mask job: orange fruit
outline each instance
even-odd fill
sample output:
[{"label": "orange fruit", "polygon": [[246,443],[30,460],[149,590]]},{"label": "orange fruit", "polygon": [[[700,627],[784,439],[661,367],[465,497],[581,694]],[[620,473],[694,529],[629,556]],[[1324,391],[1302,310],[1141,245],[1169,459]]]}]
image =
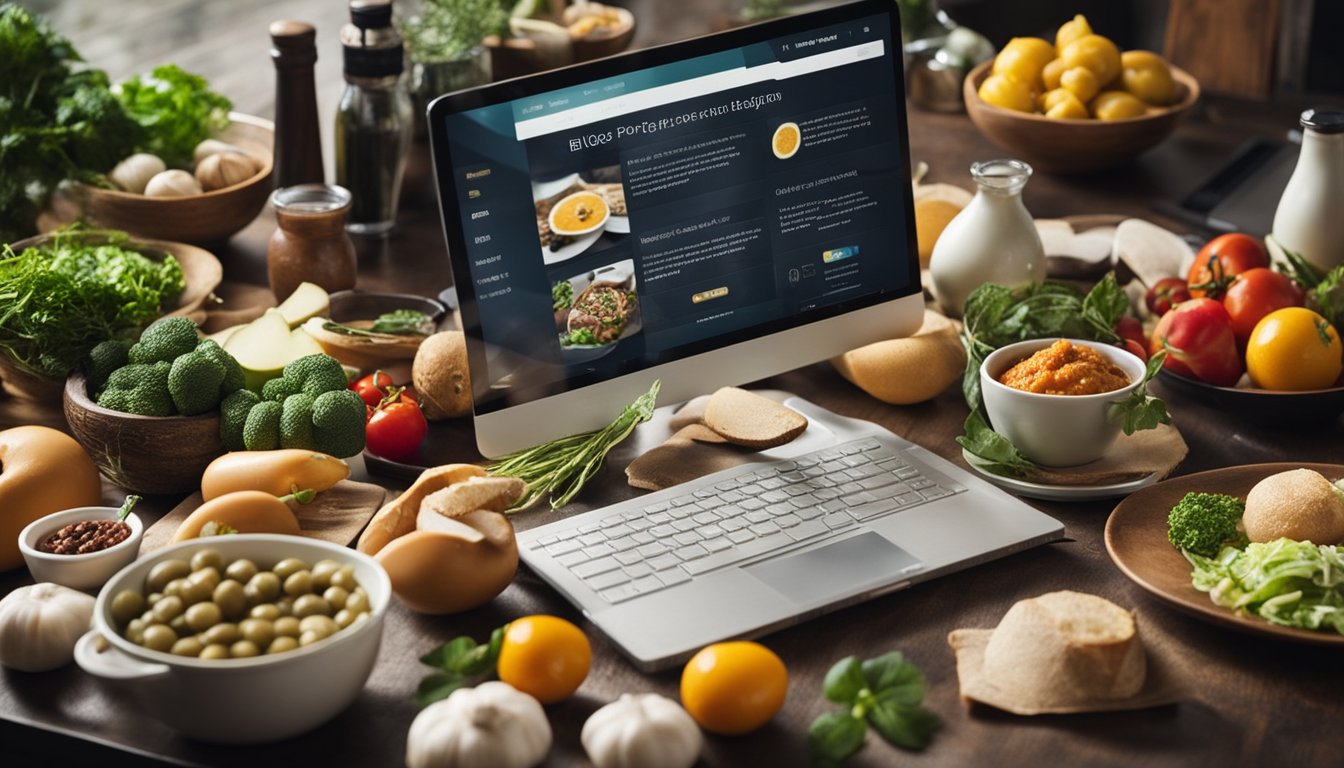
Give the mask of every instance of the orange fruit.
[{"label": "orange fruit", "polygon": [[761,727],[777,713],[783,704],[787,693],[788,675],[784,663],[776,654],[758,643],[747,641],[734,641],[709,645],[699,651],[685,666],[681,680],[681,703],[700,726],[706,730],[721,734],[743,734]]},{"label": "orange fruit", "polygon": [[546,704],[557,702],[571,695],[586,678],[591,662],[591,646],[585,634],[575,625],[561,618],[547,615],[531,615],[512,621],[506,629],[497,661],[497,673],[500,680]]},{"label": "orange fruit", "polygon": [[792,122],[786,122],[777,127],[772,138],[772,148],[776,158],[785,159],[793,156],[801,146],[801,134],[799,126]]},{"label": "orange fruit", "polygon": [[1277,391],[1303,391],[1329,388],[1339,379],[1343,363],[1339,333],[1326,319],[1314,311],[1301,307],[1289,307],[1270,312],[1257,323],[1249,338],[1245,355],[1247,370],[1254,386]]}]

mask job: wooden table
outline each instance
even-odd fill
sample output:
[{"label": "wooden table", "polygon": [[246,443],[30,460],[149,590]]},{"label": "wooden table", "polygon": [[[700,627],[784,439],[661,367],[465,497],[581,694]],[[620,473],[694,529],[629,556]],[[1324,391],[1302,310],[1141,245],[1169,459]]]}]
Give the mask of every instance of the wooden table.
[{"label": "wooden table", "polygon": [[[762,641],[782,656],[792,675],[785,709],[764,728],[746,737],[708,737],[704,764],[745,766],[804,764],[808,723],[834,707],[819,694],[822,678],[832,662],[851,653],[864,658],[899,649],[925,672],[929,685],[925,703],[945,721],[930,748],[920,753],[899,752],[872,734],[852,765],[1315,765],[1340,764],[1343,671],[1338,650],[1277,642],[1229,632],[1169,608],[1136,587],[1111,563],[1101,539],[1113,501],[1032,503],[1066,524],[1068,540],[985,564],[770,635]],[[524,568],[510,588],[490,605],[456,617],[422,617],[394,604],[388,615],[381,655],[362,697],[338,718],[309,735],[260,748],[218,748],[189,741],[137,713],[133,701],[71,666],[48,674],[0,674],[0,741],[6,765],[160,761],[208,765],[398,765],[404,762],[405,734],[417,710],[410,696],[425,669],[415,659],[440,642],[465,633],[481,638],[513,617],[541,612],[565,616],[587,628],[594,645],[593,669],[577,696],[547,709],[557,736],[548,765],[587,764],[577,737],[587,715],[625,691],[654,691],[677,698],[678,672],[642,675],[552,590]],[[1062,588],[1092,592],[1138,611],[1145,634],[1175,644],[1200,682],[1178,705],[1127,713],[1022,718],[961,703],[947,633],[960,627],[992,627],[1015,600]],[[120,76],[169,59],[205,74],[231,92],[243,111],[271,115],[265,23],[281,16],[314,20],[324,41],[317,82],[328,115],[341,86],[331,39],[345,12],[330,2],[142,3],[66,3],[52,16],[87,56]],[[1171,140],[1124,169],[1075,179],[1038,174],[1026,188],[1025,204],[1038,217],[1109,213],[1139,216],[1180,229],[1149,210],[1150,201],[1183,193],[1246,137],[1282,136],[1297,111],[1228,101],[1204,103]],[[1157,384],[1191,450],[1179,473],[1258,462],[1286,460],[1344,463],[1341,422],[1327,419],[1309,429],[1256,426]],[[360,288],[431,293],[451,283],[424,146],[416,147],[397,233],[389,241],[360,244]],[[964,463],[955,444],[966,409],[955,387],[927,404],[887,407],[843,381],[828,364],[816,364],[754,385],[791,391],[836,412],[876,422],[958,463]],[[911,155],[930,165],[929,180],[969,185],[968,164],[1004,154],[981,138],[965,116],[910,111]],[[664,4],[642,2],[639,44],[685,37],[714,24],[719,2]],[[624,482],[623,468],[634,455],[635,443],[620,448],[580,499],[560,512],[532,511],[515,518],[520,529],[635,495]],[[228,279],[264,283],[264,244],[275,224],[267,212],[220,252]],[[0,399],[0,428],[27,422],[61,423],[59,414]],[[468,424],[436,425],[432,435],[469,461],[476,458]],[[25,570],[0,575],[0,594],[29,581]],[[150,507],[166,512],[175,499],[155,499]]]}]

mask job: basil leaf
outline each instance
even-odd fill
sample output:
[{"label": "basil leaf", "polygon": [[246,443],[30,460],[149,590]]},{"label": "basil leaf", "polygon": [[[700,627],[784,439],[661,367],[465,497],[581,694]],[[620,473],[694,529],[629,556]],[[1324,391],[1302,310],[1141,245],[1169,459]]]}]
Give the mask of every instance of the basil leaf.
[{"label": "basil leaf", "polygon": [[885,701],[868,713],[868,720],[889,743],[902,748],[918,750],[927,746],[936,730],[941,727],[941,721],[936,714],[919,706],[907,706],[889,701]]},{"label": "basil leaf", "polygon": [[1083,299],[1081,312],[1090,332],[1087,336],[1088,339],[1113,343],[1117,342],[1121,339],[1114,329],[1119,319],[1125,315],[1129,308],[1129,298],[1119,286],[1113,273],[1107,273]]},{"label": "basil leaf", "polygon": [[893,652],[863,663],[863,671],[871,689],[875,691],[878,703],[891,702],[913,706],[921,702],[925,693],[925,679],[921,671],[914,665],[904,660],[900,653]]},{"label": "basil leaf", "polygon": [[458,674],[446,672],[435,672],[422,679],[417,688],[416,699],[420,706],[423,707],[447,697],[454,691],[464,686],[467,680],[464,676]]},{"label": "basil leaf", "polygon": [[823,682],[823,693],[828,700],[844,704],[853,704],[865,686],[865,675],[857,657],[849,656],[835,663],[828,671]]},{"label": "basil leaf", "polygon": [[1148,394],[1146,388],[1147,383],[1160,371],[1167,352],[1164,349],[1151,357],[1147,363],[1143,382],[1126,399],[1109,404],[1107,411],[1107,418],[1113,421],[1121,421],[1123,433],[1129,435],[1136,431],[1155,428],[1160,424],[1170,424],[1171,419],[1163,401]]},{"label": "basil leaf", "polygon": [[1022,456],[1009,440],[991,429],[979,412],[973,411],[968,415],[964,425],[965,434],[956,438],[957,442],[969,453],[978,458],[977,465],[989,472],[1007,476],[1020,476],[1038,467],[1034,463]]},{"label": "basil leaf", "polygon": [[837,766],[862,748],[866,735],[866,726],[864,721],[846,712],[834,712],[821,715],[809,727],[808,738],[809,752],[815,765],[824,766]]},{"label": "basil leaf", "polygon": [[477,644],[472,638],[464,636],[454,639],[437,647],[420,657],[421,663],[447,671],[456,671],[463,657],[470,653],[476,648]]}]

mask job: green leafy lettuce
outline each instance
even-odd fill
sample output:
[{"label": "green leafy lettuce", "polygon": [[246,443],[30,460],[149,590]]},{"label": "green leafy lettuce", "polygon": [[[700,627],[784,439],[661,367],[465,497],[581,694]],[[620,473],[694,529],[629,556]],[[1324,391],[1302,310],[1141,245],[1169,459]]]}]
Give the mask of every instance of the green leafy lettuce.
[{"label": "green leafy lettuce", "polygon": [[185,71],[173,64],[156,67],[148,76],[136,75],[115,85],[112,91],[126,113],[145,130],[146,139],[139,148],[162,158],[169,167],[191,168],[193,162],[193,153],[197,144],[228,126],[231,102],[225,97],[210,90],[204,78]]},{"label": "green leafy lettuce", "polygon": [[1236,611],[1253,614],[1277,625],[1314,630],[1329,629],[1344,635],[1344,551],[1333,545],[1319,545],[1282,538],[1271,542],[1248,544],[1243,550],[1227,546],[1213,559],[1186,551],[1182,552],[1193,566],[1192,583],[1195,588],[1208,593],[1214,603]]}]

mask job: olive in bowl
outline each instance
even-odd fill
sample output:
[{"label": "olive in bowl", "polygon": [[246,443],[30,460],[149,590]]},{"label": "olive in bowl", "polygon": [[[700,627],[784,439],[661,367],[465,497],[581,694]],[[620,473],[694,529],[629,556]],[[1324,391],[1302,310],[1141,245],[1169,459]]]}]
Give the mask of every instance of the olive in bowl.
[{"label": "olive in bowl", "polygon": [[359,695],[377,659],[385,614],[391,598],[390,580],[375,560],[351,549],[319,540],[275,534],[237,534],[190,541],[163,548],[121,570],[104,585],[94,606],[93,629],[76,643],[75,660],[88,673],[129,686],[145,711],[186,736],[215,743],[266,744],[306,732],[335,717]]},{"label": "olive in bowl", "polygon": [[[1097,342],[1072,339],[1036,339],[1009,344],[994,351],[982,362],[979,374],[984,404],[992,427],[1010,441],[1024,457],[1042,466],[1061,467],[1082,465],[1102,457],[1121,432],[1121,422],[1109,415],[1110,404],[1126,399],[1144,381],[1147,366],[1137,356],[1119,347]],[[1011,368],[1030,359],[1038,364],[1021,370],[1023,376],[1011,385],[1003,380]],[[1048,381],[1061,387],[1037,385]],[[1109,379],[1106,383],[1094,387],[1090,384]]]},{"label": "olive in bowl", "polygon": [[19,533],[19,549],[35,581],[55,583],[75,589],[91,590],[100,587],[115,573],[136,559],[144,531],[142,520],[132,512],[118,522],[119,508],[108,506],[77,507],[50,514],[33,521]]}]

